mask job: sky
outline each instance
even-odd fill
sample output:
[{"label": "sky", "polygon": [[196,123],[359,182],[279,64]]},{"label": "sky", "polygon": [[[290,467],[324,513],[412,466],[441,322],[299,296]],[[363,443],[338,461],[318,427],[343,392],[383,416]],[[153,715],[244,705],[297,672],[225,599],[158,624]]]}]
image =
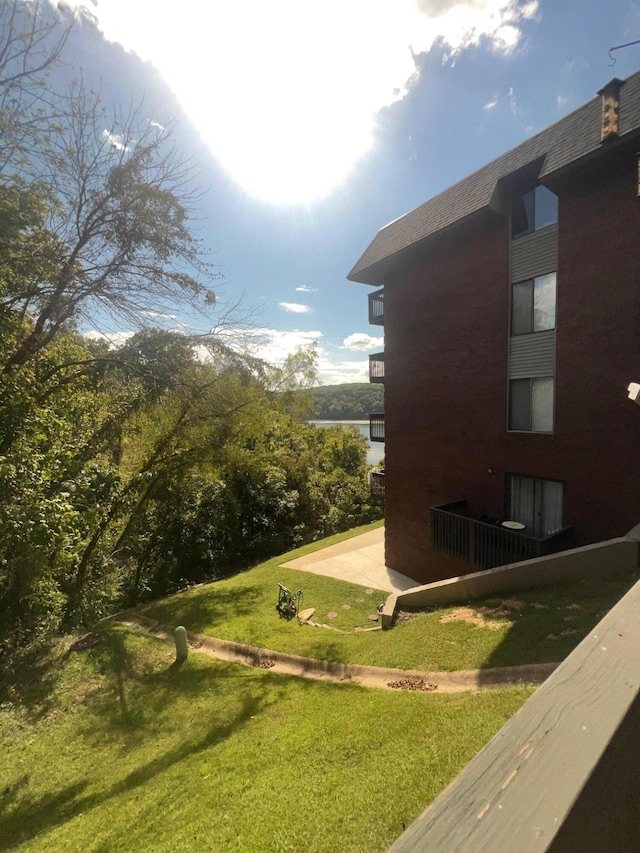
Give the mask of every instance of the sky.
[{"label": "sky", "polygon": [[[182,0],[180,4],[149,0],[91,0],[90,13],[96,24],[81,23],[69,45],[73,63],[115,99],[130,101],[142,96],[155,108],[159,124],[174,114],[178,119],[178,143],[197,164],[202,192],[197,228],[224,279],[219,298],[231,305],[242,299],[242,312],[251,316],[252,338],[261,357],[278,364],[299,345],[316,344],[319,358],[319,384],[368,380],[367,354],[383,350],[383,329],[367,325],[367,286],[346,281],[346,275],[379,229],[589,100],[613,76],[624,78],[640,68],[640,45],[615,52],[616,64],[610,68],[609,48],[640,38],[640,3],[617,0],[328,0]],[[202,330],[202,319],[179,313],[153,319],[169,328]],[[116,325],[106,331],[120,341],[134,330]]]}]

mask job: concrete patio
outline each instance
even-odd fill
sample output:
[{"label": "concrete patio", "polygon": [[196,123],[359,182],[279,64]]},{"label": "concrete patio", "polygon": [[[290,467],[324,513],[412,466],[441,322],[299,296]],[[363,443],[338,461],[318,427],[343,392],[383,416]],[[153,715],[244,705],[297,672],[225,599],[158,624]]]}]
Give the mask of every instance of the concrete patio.
[{"label": "concrete patio", "polygon": [[287,568],[297,569],[346,581],[366,587],[391,592],[401,592],[417,586],[418,582],[398,572],[386,568],[384,558],[384,526],[283,564]]}]

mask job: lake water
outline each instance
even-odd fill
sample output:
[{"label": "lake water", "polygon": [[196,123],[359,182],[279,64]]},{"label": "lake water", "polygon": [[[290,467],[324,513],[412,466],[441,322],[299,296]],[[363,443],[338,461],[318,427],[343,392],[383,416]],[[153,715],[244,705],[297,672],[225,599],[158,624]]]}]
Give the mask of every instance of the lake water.
[{"label": "lake water", "polygon": [[385,447],[383,442],[370,442],[369,437],[369,421],[310,421],[311,425],[320,427],[341,426],[347,427],[352,426],[358,429],[364,435],[367,440],[368,445],[367,456],[367,462],[371,465],[376,465],[383,459]]}]

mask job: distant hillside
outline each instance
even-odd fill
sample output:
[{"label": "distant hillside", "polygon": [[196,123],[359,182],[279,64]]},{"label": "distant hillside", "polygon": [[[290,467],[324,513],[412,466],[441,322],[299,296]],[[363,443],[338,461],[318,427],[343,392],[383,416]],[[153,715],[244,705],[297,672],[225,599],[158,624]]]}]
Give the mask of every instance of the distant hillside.
[{"label": "distant hillside", "polygon": [[310,389],[309,393],[314,401],[314,411],[313,418],[320,420],[367,420],[371,412],[384,412],[384,386],[379,384],[359,383],[349,383],[338,385],[324,386]]}]

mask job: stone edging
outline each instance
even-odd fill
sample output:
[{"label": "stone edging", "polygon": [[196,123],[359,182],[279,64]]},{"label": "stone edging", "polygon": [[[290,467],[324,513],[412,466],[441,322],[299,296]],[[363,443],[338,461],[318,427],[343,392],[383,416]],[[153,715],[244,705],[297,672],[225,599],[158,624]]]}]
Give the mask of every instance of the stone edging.
[{"label": "stone edging", "polygon": [[[548,663],[475,670],[467,670],[451,672],[424,672],[317,660],[247,645],[191,632],[187,633],[192,650],[203,652],[218,659],[270,670],[277,673],[336,683],[356,683],[364,686],[386,689],[407,689],[444,692],[474,691],[485,688],[501,688],[516,684],[541,684],[558,667],[560,663]],[[172,641],[174,629],[134,612],[126,612],[113,616],[112,620],[129,626],[142,628],[157,637]]]}]

